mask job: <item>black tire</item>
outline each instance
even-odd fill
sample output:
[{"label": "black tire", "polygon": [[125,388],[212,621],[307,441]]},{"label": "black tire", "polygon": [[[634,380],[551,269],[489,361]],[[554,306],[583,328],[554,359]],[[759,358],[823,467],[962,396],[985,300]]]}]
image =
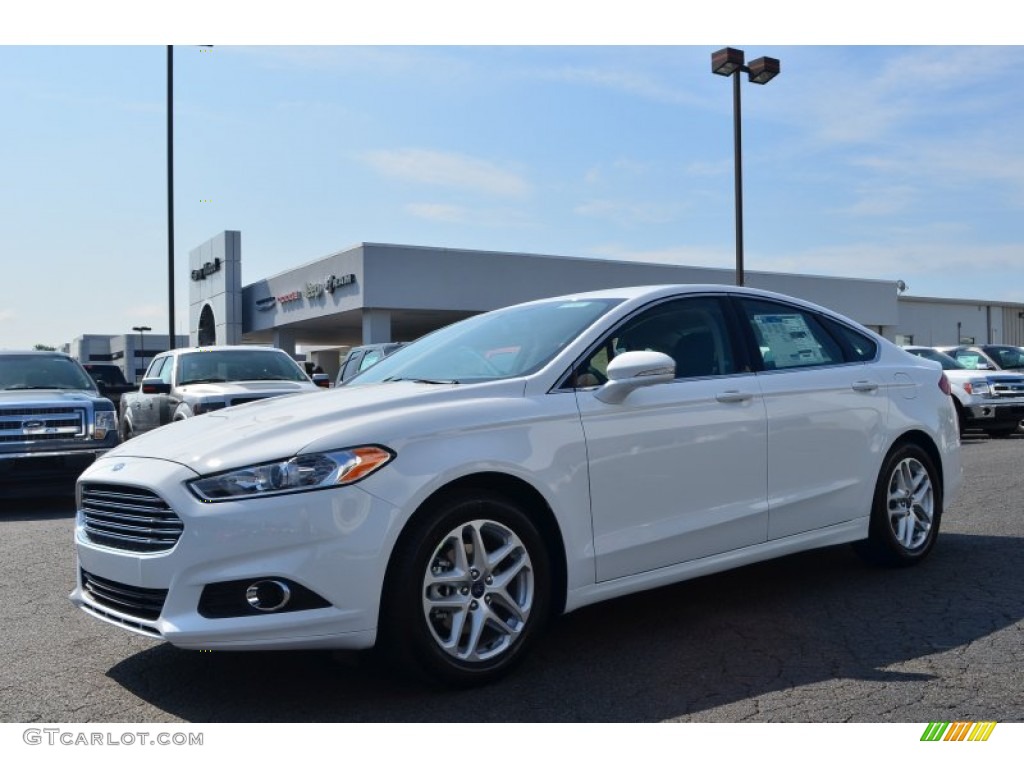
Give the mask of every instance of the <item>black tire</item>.
[{"label": "black tire", "polygon": [[[431,507],[404,533],[394,553],[382,604],[380,645],[388,657],[402,668],[432,682],[454,687],[481,685],[498,679],[520,662],[544,629],[551,607],[551,573],[548,552],[536,527],[515,501],[492,493],[460,492]],[[490,554],[505,552],[495,560],[476,556],[478,547]]]},{"label": "black tire", "polygon": [[905,566],[917,564],[926,557],[934,546],[938,535],[942,511],[942,488],[939,475],[931,459],[923,449],[914,444],[904,444],[893,449],[884,463],[876,484],[867,539],[854,545],[858,552],[869,561],[886,565]]}]

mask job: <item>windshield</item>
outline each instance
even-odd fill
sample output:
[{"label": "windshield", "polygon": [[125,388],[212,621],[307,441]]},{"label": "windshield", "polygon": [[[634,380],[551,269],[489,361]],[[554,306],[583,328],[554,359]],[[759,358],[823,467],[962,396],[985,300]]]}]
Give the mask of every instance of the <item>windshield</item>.
[{"label": "windshield", "polygon": [[233,381],[282,380],[308,383],[309,379],[296,362],[279,350],[255,348],[251,350],[224,350],[212,349],[181,354],[179,361],[179,385]]},{"label": "windshield", "polygon": [[937,350],[922,348],[917,348],[905,350],[912,354],[941,364],[943,370],[967,370],[967,368],[956,360],[948,355]]},{"label": "windshield", "polygon": [[537,371],[551,360],[584,330],[620,301],[613,299],[593,299],[581,301],[565,300],[531,303],[479,315],[441,329],[394,353],[360,374],[345,386],[403,380],[431,383],[466,383],[524,376]]},{"label": "windshield", "polygon": [[1024,348],[1012,346],[995,345],[991,345],[983,348],[986,353],[995,360],[998,365],[1004,369],[1024,369]]},{"label": "windshield", "polygon": [[1,355],[0,360],[0,389],[9,390],[38,390],[42,389],[97,390],[92,380],[74,360],[62,355]]}]

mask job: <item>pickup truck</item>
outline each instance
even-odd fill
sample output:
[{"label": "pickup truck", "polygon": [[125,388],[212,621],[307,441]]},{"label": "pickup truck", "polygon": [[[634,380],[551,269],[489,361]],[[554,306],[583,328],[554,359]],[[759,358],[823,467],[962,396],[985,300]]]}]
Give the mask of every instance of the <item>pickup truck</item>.
[{"label": "pickup truck", "polygon": [[1024,417],[1024,375],[1016,372],[998,370],[991,368],[965,366],[963,362],[950,354],[929,347],[905,346],[905,351],[940,364],[950,384],[961,432],[976,429],[982,430],[991,437],[1009,437],[1017,432]]},{"label": "pickup truck", "polygon": [[114,364],[104,363],[84,363],[83,367],[96,384],[101,395],[111,400],[114,404],[115,408],[119,408],[120,400],[123,394],[134,390],[135,386],[126,380],[120,367]]},{"label": "pickup truck", "polygon": [[118,444],[117,416],[112,401],[101,396],[94,382],[77,361],[62,353],[37,351],[0,351],[0,496],[38,496],[73,490],[74,481],[96,458]]},{"label": "pickup truck", "polygon": [[175,349],[157,355],[150,364],[137,391],[124,394],[120,401],[121,437],[125,440],[163,425],[233,406],[272,397],[313,391],[322,392],[294,360],[281,349],[255,346],[222,346],[218,347]]}]

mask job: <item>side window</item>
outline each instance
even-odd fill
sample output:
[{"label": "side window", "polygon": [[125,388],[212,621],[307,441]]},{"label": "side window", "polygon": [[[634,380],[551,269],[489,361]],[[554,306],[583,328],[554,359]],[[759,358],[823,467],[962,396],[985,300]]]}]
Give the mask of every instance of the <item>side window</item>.
[{"label": "side window", "polygon": [[358,367],[358,371],[361,371],[371,366],[380,360],[383,356],[381,350],[371,350],[366,353]]},{"label": "side window", "polygon": [[175,360],[173,356],[169,356],[165,358],[165,363],[160,371],[159,376],[163,382],[169,385],[172,384],[172,374]]},{"label": "side window", "polygon": [[159,378],[161,370],[168,358],[166,357],[156,357],[150,364],[143,378]]},{"label": "side window", "polygon": [[828,317],[821,317],[822,321],[833,337],[839,339],[846,349],[846,359],[850,362],[868,362],[875,358],[877,351],[877,344],[874,340],[860,332],[853,329]]},{"label": "side window", "polygon": [[661,352],[673,358],[676,363],[676,379],[732,374],[736,371],[735,360],[720,301],[711,297],[695,297],[665,302],[635,315],[609,334],[576,371],[570,385],[580,388],[600,385],[607,381],[607,368],[610,361],[623,352],[647,350]]},{"label": "side window", "polygon": [[358,370],[358,365],[363,355],[363,351],[358,351],[350,354],[350,355],[343,369],[342,376],[343,381],[353,376]]},{"label": "side window", "polygon": [[838,364],[845,362],[842,348],[828,333],[813,313],[791,306],[753,299],[739,299],[760,351],[765,369],[769,370]]}]

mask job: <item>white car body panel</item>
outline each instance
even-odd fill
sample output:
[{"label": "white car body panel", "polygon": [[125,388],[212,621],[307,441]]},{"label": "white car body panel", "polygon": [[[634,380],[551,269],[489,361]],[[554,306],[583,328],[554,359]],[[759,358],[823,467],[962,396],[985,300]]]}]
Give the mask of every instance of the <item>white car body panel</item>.
[{"label": "white car body panel", "polygon": [[[874,335],[881,348],[878,362],[675,381],[634,390],[617,406],[597,401],[592,390],[558,388],[565,374],[602,332],[655,299],[693,293],[776,296],[768,293],[717,286],[667,286],[592,293],[625,300],[528,376],[481,383],[433,384],[408,381],[350,386],[258,402],[186,420],[134,438],[98,461],[80,478],[80,487],[110,484],[143,488],[160,496],[184,523],[184,533],[170,550],[153,554],[125,551],[90,540],[80,511],[75,534],[81,571],[134,587],[168,591],[159,619],[142,619],[96,601],[79,581],[70,599],[96,618],[188,648],[368,648],[376,639],[383,584],[392,553],[405,527],[435,492],[469,476],[527,486],[549,508],[565,577],[564,606],[567,611],[599,600],[801,550],[865,538],[871,499],[883,459],[901,435],[918,433],[934,444],[940,459],[945,504],[952,503],[962,478],[953,404],[938,397],[939,371]],[[396,455],[390,463],[354,485],[241,500],[202,502],[185,484],[190,479],[245,466],[362,445],[383,445]],[[204,584],[263,577],[288,577],[325,598],[330,606],[271,615],[205,619],[195,612]],[[787,297],[775,297],[797,306],[823,310]]]}]

